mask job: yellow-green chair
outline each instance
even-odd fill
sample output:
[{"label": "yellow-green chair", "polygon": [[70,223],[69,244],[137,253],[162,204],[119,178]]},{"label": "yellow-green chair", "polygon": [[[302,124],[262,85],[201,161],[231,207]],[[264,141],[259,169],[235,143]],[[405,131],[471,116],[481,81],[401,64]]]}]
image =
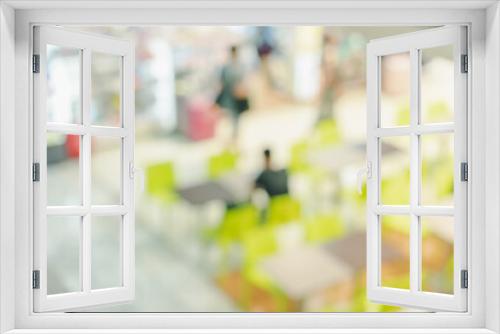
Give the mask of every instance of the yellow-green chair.
[{"label": "yellow-green chair", "polygon": [[309,145],[307,140],[302,140],[291,146],[289,169],[292,172],[305,172],[311,167],[309,163],[307,158],[307,154],[309,149]]},{"label": "yellow-green chair", "polygon": [[[287,311],[288,301],[284,294],[272,281],[266,274],[259,269],[258,265],[264,257],[272,255],[278,251],[278,246],[276,232],[273,226],[259,226],[246,233],[243,239],[243,244],[244,258],[242,270],[242,276],[247,283],[266,291],[271,295],[275,305],[277,306],[277,311]],[[250,290],[250,286],[245,286],[243,302],[247,306],[251,301]]]},{"label": "yellow-green chair", "polygon": [[399,172],[392,173],[390,177],[383,178],[381,181],[381,189],[384,189],[381,192],[382,203],[392,205],[403,205],[409,203],[409,197],[410,192],[408,191],[409,187],[410,174],[409,167]]},{"label": "yellow-green chair", "polygon": [[211,179],[215,179],[227,173],[236,169],[238,157],[236,153],[229,151],[224,151],[219,154],[213,156],[209,158],[208,165],[208,174]]},{"label": "yellow-green chair", "polygon": [[382,227],[381,225],[382,233],[382,237],[385,233],[396,232],[403,235],[409,235],[410,231],[410,222],[408,216],[400,215],[386,215],[381,217]]},{"label": "yellow-green chair", "polygon": [[425,190],[428,192],[433,191],[432,196],[439,201],[450,201],[453,197],[454,178],[453,173],[449,172],[453,170],[453,157],[445,152],[438,158],[423,164],[422,167],[422,176],[425,181],[433,185]]},{"label": "yellow-green chair", "polygon": [[410,275],[407,274],[403,275],[398,275],[393,277],[385,278],[387,279],[382,279],[382,284],[387,287],[394,288],[409,290],[410,286],[409,276]]},{"label": "yellow-green chair", "polygon": [[224,244],[229,244],[227,243],[242,241],[246,234],[259,224],[259,214],[257,209],[252,205],[249,204],[228,209],[225,214],[222,222],[217,229],[216,235],[219,243]]},{"label": "yellow-green chair", "polygon": [[171,202],[177,199],[177,196],[175,192],[175,178],[174,167],[172,162],[165,162],[148,166],[146,169],[146,179],[147,177],[146,187],[148,194],[161,199]]},{"label": "yellow-green chair", "polygon": [[293,221],[299,220],[301,216],[301,207],[300,202],[293,198],[288,195],[281,195],[272,197],[269,203],[268,211],[267,216],[267,222],[272,225],[287,223]]},{"label": "yellow-green chair", "polygon": [[406,105],[401,105],[397,107],[396,114],[396,125],[401,126],[408,126],[410,123],[410,110],[409,105],[404,104]]},{"label": "yellow-green chair", "polygon": [[340,198],[342,198],[342,203],[350,205],[358,210],[356,211],[363,212],[366,205],[366,186],[365,182],[362,186],[362,194],[359,193],[357,188],[353,186],[347,186],[341,185],[340,190]]},{"label": "yellow-green chair", "polygon": [[313,137],[316,145],[320,147],[324,147],[332,145],[337,144],[341,141],[341,134],[336,121],[333,119],[327,119],[319,122],[314,130]]},{"label": "yellow-green chair", "polygon": [[449,120],[453,117],[452,112],[449,105],[446,101],[440,100],[442,101],[437,101],[432,103],[428,106],[427,111],[428,121],[431,122],[441,122]]},{"label": "yellow-green chair", "polygon": [[306,240],[309,242],[324,242],[330,240],[339,238],[345,235],[345,228],[343,224],[340,216],[336,214],[323,214],[308,219],[305,223],[305,230]]},{"label": "yellow-green chair", "polygon": [[278,246],[275,229],[271,226],[260,226],[246,232],[243,237],[244,261],[244,266],[252,266],[262,259],[264,257],[274,253],[278,250]]}]

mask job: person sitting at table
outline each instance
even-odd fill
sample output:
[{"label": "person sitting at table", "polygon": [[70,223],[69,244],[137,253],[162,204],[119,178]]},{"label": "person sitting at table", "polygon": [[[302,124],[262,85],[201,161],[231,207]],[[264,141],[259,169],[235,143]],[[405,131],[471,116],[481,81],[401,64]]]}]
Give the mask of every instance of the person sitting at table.
[{"label": "person sitting at table", "polygon": [[254,185],[254,191],[252,192],[251,199],[252,203],[260,210],[261,222],[264,222],[270,197],[287,194],[288,194],[288,174],[286,169],[277,170],[273,168],[271,152],[270,148],[263,151],[264,163],[264,167],[255,180]]},{"label": "person sitting at table", "polygon": [[273,169],[271,150],[266,148],[263,152],[264,162],[264,167],[256,179],[254,185],[256,189],[261,189],[265,191],[269,197],[280,195],[288,194],[288,173],[286,169]]}]

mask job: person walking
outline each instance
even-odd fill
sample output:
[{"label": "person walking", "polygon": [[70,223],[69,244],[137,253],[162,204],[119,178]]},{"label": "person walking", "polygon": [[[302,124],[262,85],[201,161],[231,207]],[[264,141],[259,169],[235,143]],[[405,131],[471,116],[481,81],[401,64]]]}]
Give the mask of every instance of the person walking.
[{"label": "person walking", "polygon": [[239,58],[239,50],[237,46],[231,46],[229,53],[229,59],[222,69],[220,79],[220,91],[215,101],[218,106],[226,112],[227,116],[231,119],[232,127],[232,142],[233,144],[237,143],[240,117],[242,113],[249,109],[248,94],[245,79],[245,72]]}]

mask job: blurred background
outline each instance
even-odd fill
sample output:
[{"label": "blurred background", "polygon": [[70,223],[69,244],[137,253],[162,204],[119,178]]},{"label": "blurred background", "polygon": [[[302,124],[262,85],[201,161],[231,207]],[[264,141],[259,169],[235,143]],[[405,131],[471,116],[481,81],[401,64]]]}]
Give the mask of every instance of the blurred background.
[{"label": "blurred background", "polygon": [[[153,27],[85,27],[80,29],[136,42],[135,122],[136,130],[135,158],[137,167],[144,169],[145,191],[136,195],[136,295],[133,303],[88,309],[84,311],[123,312],[383,312],[416,311],[372,303],[366,299],[365,276],[366,234],[365,189],[358,193],[356,172],[365,166],[366,114],[365,50],[368,40],[423,29],[412,27],[316,27],[157,26]],[[453,221],[445,217],[429,217],[422,224],[422,286],[425,291],[453,293]],[[453,122],[452,49],[427,49],[422,56],[422,118],[430,122]],[[79,87],[74,87],[74,78],[79,76],[79,52],[51,46],[48,51],[49,79],[49,121],[80,123]],[[76,204],[79,200],[79,137],[48,134],[48,205]],[[449,135],[435,135],[422,144],[422,196],[426,203],[451,206],[453,199],[453,138]],[[49,225],[49,293],[73,291],[79,288],[78,247],[69,236],[78,237],[78,230],[54,218]],[[92,55],[92,122],[102,125],[120,125],[120,61],[107,55]],[[386,216],[382,222],[382,285],[403,288],[409,287],[409,219],[403,216]],[[381,122],[397,126],[409,123],[409,55],[384,56],[382,67],[382,103],[386,111]],[[120,199],[120,140],[92,138],[92,193],[94,204],[113,204]],[[92,240],[92,285],[94,289],[120,283],[120,220],[93,225]],[[389,138],[382,143],[382,201],[388,204],[409,204],[409,142],[402,138]]]}]

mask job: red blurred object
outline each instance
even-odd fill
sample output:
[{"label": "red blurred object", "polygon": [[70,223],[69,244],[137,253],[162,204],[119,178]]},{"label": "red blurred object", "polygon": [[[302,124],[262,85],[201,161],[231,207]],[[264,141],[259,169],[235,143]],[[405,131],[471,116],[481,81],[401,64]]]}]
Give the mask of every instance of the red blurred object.
[{"label": "red blurred object", "polygon": [[77,135],[67,135],[65,144],[66,152],[68,158],[78,158],[80,153],[80,143],[79,136]]},{"label": "red blurred object", "polygon": [[187,105],[185,111],[187,115],[187,125],[184,131],[186,136],[193,140],[197,141],[211,138],[214,136],[217,119],[217,115],[212,109],[212,104],[202,98],[191,100]]}]

